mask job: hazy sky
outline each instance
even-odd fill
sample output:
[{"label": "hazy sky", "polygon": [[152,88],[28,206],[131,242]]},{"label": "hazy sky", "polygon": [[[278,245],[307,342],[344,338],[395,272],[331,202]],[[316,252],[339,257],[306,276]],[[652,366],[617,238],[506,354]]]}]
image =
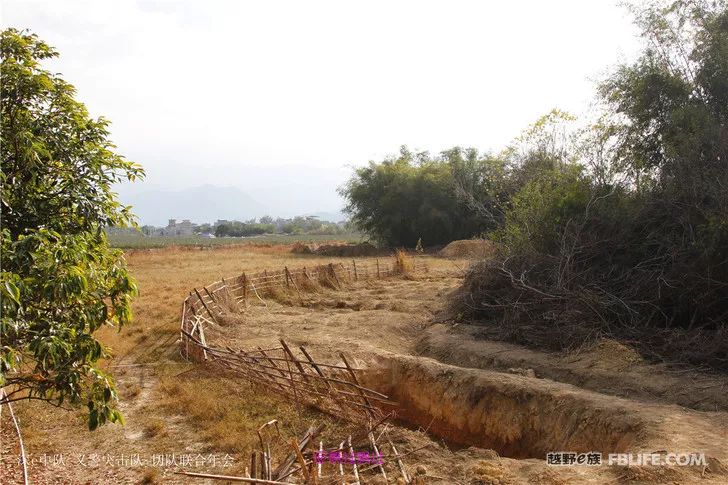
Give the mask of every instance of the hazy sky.
[{"label": "hazy sky", "polygon": [[148,173],[147,186],[184,188],[205,183],[248,187],[250,167],[298,164],[329,168],[333,180],[344,180],[347,165],[358,165],[397,151],[402,144],[435,152],[457,145],[499,150],[525,126],[555,106],[578,114],[586,109],[594,91],[594,81],[619,60],[632,57],[637,44],[634,29],[624,9],[612,1],[329,1],[132,1],[2,0],[2,25],[30,29],[59,50],[62,58],[47,65],[78,88],[78,96],[94,115],[103,115],[112,121],[112,136],[122,154],[144,165]]}]

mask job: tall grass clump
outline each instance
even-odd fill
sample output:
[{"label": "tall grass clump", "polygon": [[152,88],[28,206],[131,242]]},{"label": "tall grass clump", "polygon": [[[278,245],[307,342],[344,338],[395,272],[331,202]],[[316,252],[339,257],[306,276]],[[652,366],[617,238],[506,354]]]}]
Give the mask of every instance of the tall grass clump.
[{"label": "tall grass clump", "polygon": [[414,261],[412,257],[408,255],[404,249],[397,249],[395,252],[393,257],[394,259],[393,265],[395,274],[397,274],[405,276],[410,274],[414,269]]}]

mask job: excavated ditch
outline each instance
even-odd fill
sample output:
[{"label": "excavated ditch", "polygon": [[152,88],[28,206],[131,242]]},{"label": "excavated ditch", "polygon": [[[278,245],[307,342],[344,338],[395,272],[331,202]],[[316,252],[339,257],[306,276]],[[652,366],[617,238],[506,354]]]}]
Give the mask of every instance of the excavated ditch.
[{"label": "excavated ditch", "polygon": [[502,456],[514,458],[544,458],[547,452],[560,451],[616,453],[634,449],[645,433],[647,425],[632,412],[611,402],[607,404],[598,393],[586,393],[548,381],[520,376],[476,369],[459,368],[420,357],[397,356],[383,359],[364,378],[365,385],[388,395],[399,404],[394,409],[399,420],[418,427],[455,444],[493,449]]}]

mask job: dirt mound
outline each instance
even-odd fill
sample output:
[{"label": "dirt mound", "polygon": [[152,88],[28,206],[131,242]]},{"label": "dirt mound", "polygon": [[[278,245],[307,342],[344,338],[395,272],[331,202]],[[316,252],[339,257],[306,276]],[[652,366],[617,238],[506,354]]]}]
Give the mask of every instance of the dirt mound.
[{"label": "dirt mound", "polygon": [[462,258],[485,259],[493,256],[497,249],[494,242],[484,239],[472,239],[468,240],[459,240],[451,242],[437,253],[442,257],[455,258]]},{"label": "dirt mound", "polygon": [[300,242],[297,242],[293,244],[293,245],[290,252],[296,254],[313,254],[314,251],[312,250],[310,246],[307,245]]},{"label": "dirt mound", "polygon": [[379,254],[380,252],[376,247],[371,244],[366,242],[357,244],[325,244],[318,246],[305,244],[301,242],[296,242],[291,248],[290,252],[294,254],[313,254],[322,256],[343,257],[351,257],[374,256]]},{"label": "dirt mound", "polygon": [[375,256],[379,253],[378,249],[370,243],[364,242],[365,243],[353,244],[329,245],[323,245],[317,248],[314,252],[315,254],[324,256],[345,257]]},{"label": "dirt mound", "polygon": [[630,367],[634,364],[641,364],[646,362],[637,351],[615,340],[605,338],[596,343],[592,348],[585,352],[579,361],[588,367],[609,369],[617,371],[626,369]]}]

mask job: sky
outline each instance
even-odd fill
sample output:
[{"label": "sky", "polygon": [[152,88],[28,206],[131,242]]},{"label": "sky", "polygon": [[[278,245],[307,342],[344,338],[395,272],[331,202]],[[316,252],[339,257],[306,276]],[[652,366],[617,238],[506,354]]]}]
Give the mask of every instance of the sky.
[{"label": "sky", "polygon": [[342,202],[335,192],[355,167],[397,152],[401,145],[434,153],[457,145],[497,152],[537,118],[555,107],[578,114],[588,113],[596,82],[618,63],[634,57],[639,42],[626,10],[612,1],[455,1],[250,1],[2,0],[2,25],[29,29],[59,50],[61,57],[45,64],[77,87],[79,97],[94,115],[110,119],[112,138],[121,154],[145,166],[148,179],[132,188],[121,188],[122,199],[146,190],[178,190],[204,185],[237,187],[246,193],[276,191],[281,213],[340,210]]}]

